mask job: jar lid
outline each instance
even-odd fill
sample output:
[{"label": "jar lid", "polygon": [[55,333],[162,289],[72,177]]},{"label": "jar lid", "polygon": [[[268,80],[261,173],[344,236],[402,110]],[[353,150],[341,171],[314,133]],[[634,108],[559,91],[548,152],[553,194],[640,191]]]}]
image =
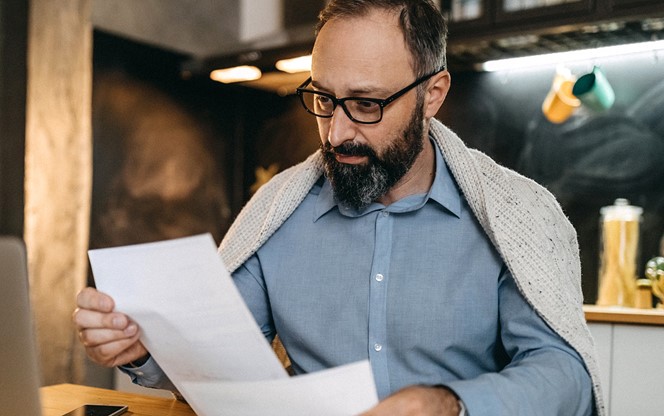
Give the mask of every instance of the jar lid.
[{"label": "jar lid", "polygon": [[637,279],[636,283],[637,287],[651,287],[652,285],[652,281],[649,279]]},{"label": "jar lid", "polygon": [[630,205],[629,200],[622,198],[615,199],[614,205],[602,207],[600,213],[604,221],[613,221],[617,220],[626,221],[639,221],[643,212],[641,207]]}]

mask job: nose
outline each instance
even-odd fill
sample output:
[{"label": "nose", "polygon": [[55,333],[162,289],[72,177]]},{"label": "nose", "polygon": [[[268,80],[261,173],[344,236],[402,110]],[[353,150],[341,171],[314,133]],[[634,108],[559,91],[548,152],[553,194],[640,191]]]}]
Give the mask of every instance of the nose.
[{"label": "nose", "polygon": [[346,141],[355,139],[357,125],[347,115],[341,105],[338,105],[335,109],[333,115],[329,120],[329,126],[327,137],[328,140],[333,147],[338,146]]}]

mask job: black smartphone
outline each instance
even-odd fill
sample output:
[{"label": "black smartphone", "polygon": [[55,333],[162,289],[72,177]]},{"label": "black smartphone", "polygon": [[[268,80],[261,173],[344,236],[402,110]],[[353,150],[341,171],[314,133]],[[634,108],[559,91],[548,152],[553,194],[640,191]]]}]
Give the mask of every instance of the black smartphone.
[{"label": "black smartphone", "polygon": [[67,413],[62,416],[115,416],[120,415],[124,413],[128,410],[128,406],[110,405],[99,405],[87,404]]}]

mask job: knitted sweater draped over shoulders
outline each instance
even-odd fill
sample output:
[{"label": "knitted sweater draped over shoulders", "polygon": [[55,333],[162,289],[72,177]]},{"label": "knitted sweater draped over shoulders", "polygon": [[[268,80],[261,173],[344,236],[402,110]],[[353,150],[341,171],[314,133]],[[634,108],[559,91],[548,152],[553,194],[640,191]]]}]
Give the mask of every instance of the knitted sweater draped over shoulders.
[{"label": "knitted sweater draped over shoulders", "polygon": [[[483,153],[466,147],[459,137],[437,120],[431,119],[430,130],[450,170],[477,219],[507,265],[524,297],[545,322],[575,349],[581,355],[592,379],[595,404],[599,415],[605,414],[594,345],[585,321],[582,305],[581,276],[579,254],[576,233],[552,194],[535,182],[499,165]],[[303,162],[280,173],[261,188],[242,210],[219,246],[219,252],[227,268],[232,273],[264,244],[298,206],[324,171],[322,156],[319,150]]]}]

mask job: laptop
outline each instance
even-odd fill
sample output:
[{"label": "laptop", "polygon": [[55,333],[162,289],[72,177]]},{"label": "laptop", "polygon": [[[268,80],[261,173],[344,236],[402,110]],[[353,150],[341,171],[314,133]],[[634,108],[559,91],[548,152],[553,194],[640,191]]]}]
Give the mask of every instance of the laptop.
[{"label": "laptop", "polygon": [[38,360],[29,299],[27,266],[25,245],[19,238],[0,236],[0,333],[2,337],[0,344],[0,360],[2,367],[0,374],[0,415],[12,415],[38,416],[42,413],[39,394],[40,378]]}]

